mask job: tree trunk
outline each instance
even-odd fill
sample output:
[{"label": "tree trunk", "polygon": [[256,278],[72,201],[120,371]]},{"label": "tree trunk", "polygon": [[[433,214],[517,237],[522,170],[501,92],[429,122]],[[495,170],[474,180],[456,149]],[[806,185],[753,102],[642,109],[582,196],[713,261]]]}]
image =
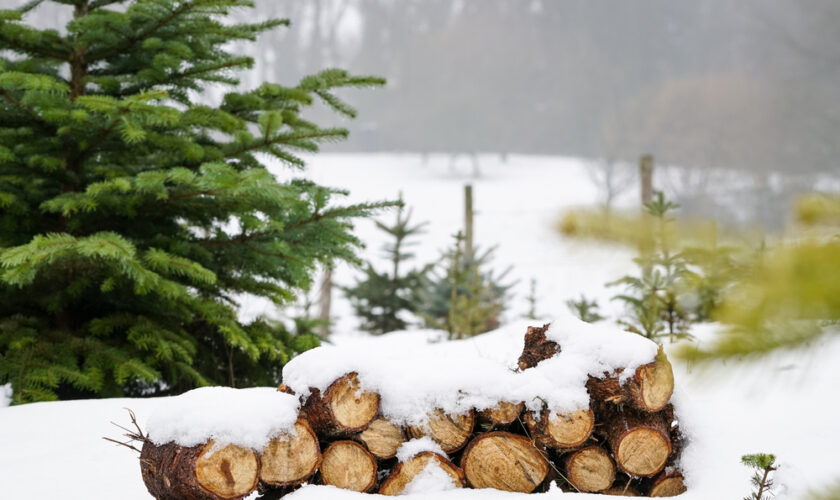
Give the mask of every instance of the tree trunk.
[{"label": "tree trunk", "polygon": [[377,463],[375,457],[371,454],[361,445],[353,441],[338,441],[330,445],[324,453],[320,471],[322,482],[327,485],[359,492],[369,492],[375,487],[377,476]]},{"label": "tree trunk", "polygon": [[653,478],[647,486],[648,496],[653,497],[670,497],[679,495],[687,491],[682,474],[678,471],[664,472]]},{"label": "tree trunk", "polygon": [[603,378],[597,378],[590,376],[586,385],[591,397],[597,401],[615,404],[625,404],[642,411],[649,412],[657,412],[663,409],[668,403],[673,392],[674,384],[674,378],[671,365],[661,348],[656,357],[656,361],[638,367],[633,375],[622,384],[619,382],[620,370],[613,374],[605,373]]},{"label": "tree trunk", "polygon": [[614,482],[616,473],[616,467],[608,452],[599,446],[588,446],[572,452],[564,456],[563,463],[567,479],[579,492],[600,492],[610,488]]},{"label": "tree trunk", "polygon": [[150,494],[159,500],[201,500],[240,499],[246,497],[256,489],[260,471],[260,462],[255,452],[233,445],[229,445],[219,450],[213,450],[213,442],[186,448],[173,443],[158,446],[149,441],[145,441],[140,454],[141,471],[144,482]]},{"label": "tree trunk", "polygon": [[535,490],[545,479],[549,471],[549,464],[542,452],[526,437],[505,432],[490,432],[481,434],[474,438],[466,448],[461,458],[461,465],[468,483],[472,488],[493,488],[506,491],[529,493]]},{"label": "tree trunk", "polygon": [[414,478],[428,467],[433,466],[439,467],[442,470],[450,477],[457,488],[464,488],[466,485],[463,471],[443,456],[433,452],[428,451],[419,453],[405,462],[399,463],[390,475],[383,483],[379,490],[379,494],[389,496],[399,496]]},{"label": "tree trunk", "polygon": [[606,419],[605,434],[610,445],[616,462],[620,469],[630,475],[645,477],[650,477],[659,473],[664,467],[672,450],[669,429],[661,414],[651,414],[633,411],[626,408],[623,412],[616,411]]},{"label": "tree trunk", "polygon": [[321,463],[321,455],[318,437],[307,422],[300,418],[294,425],[294,434],[281,435],[273,439],[263,452],[260,458],[261,466],[260,479],[266,484],[277,487],[298,485],[304,482],[314,475]]},{"label": "tree trunk", "polygon": [[579,410],[567,415],[562,415],[555,413],[549,414],[549,410],[543,410],[540,416],[534,416],[532,412],[526,412],[524,421],[531,435],[540,445],[554,449],[570,449],[581,445],[591,436],[595,422],[594,413],[590,410]]},{"label": "tree trunk", "polygon": [[395,425],[383,417],[378,417],[371,422],[366,429],[357,435],[357,440],[364,444],[367,448],[377,459],[384,460],[390,459],[394,457],[400,445],[406,441],[406,437],[404,432],[401,427]]},{"label": "tree trunk", "polygon": [[427,426],[410,426],[406,429],[408,436],[412,438],[431,437],[441,448],[445,453],[451,454],[465,446],[472,434],[475,422],[475,413],[472,411],[465,415],[450,415],[438,409],[429,415]]},{"label": "tree trunk", "polygon": [[379,394],[366,392],[358,394],[359,384],[356,373],[351,373],[340,378],[334,382],[321,394],[317,389],[313,389],[301,411],[318,435],[322,437],[345,437],[364,430],[377,414],[379,409]]},{"label": "tree trunk", "polygon": [[541,327],[528,327],[525,337],[525,342],[523,351],[518,361],[519,369],[523,370],[534,367],[540,362],[550,358],[560,352],[561,348],[557,343],[546,338],[546,332],[551,324],[546,324]]},{"label": "tree trunk", "polygon": [[483,410],[478,414],[481,420],[488,423],[492,427],[507,425],[517,421],[525,407],[524,403],[500,402],[497,407]]}]

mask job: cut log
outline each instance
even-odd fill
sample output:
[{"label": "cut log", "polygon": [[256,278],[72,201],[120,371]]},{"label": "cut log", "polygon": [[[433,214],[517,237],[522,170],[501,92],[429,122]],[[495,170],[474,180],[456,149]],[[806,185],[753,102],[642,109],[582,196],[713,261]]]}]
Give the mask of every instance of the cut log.
[{"label": "cut log", "polygon": [[629,485],[616,485],[600,493],[604,495],[619,496],[637,497],[641,496],[636,489]]},{"label": "cut log", "polygon": [[648,490],[648,496],[653,497],[670,497],[679,495],[687,491],[682,474],[678,471],[664,472],[664,471],[651,480]]},{"label": "cut log", "polygon": [[378,417],[371,422],[366,429],[357,435],[357,440],[364,444],[370,452],[377,458],[381,460],[391,459],[395,456],[400,445],[406,441],[406,437],[401,427],[394,424],[382,417]]},{"label": "cut log", "polygon": [[547,339],[546,334],[550,324],[546,324],[541,327],[528,327],[524,341],[525,341],[523,351],[518,361],[519,370],[524,370],[535,366],[540,362],[550,358],[561,351],[560,346],[555,342]]},{"label": "cut log", "polygon": [[438,467],[442,470],[450,477],[457,488],[463,488],[466,486],[463,471],[447,459],[434,452],[427,451],[419,453],[405,462],[398,464],[391,474],[383,483],[379,490],[379,494],[389,496],[395,496],[400,495],[409,483],[421,472],[430,466],[434,466]]},{"label": "cut log", "polygon": [[592,433],[595,421],[594,414],[591,410],[579,410],[567,415],[562,415],[555,412],[551,414],[548,410],[544,410],[539,417],[530,412],[526,412],[524,420],[531,436],[541,445],[553,449],[565,449],[577,447],[584,443]]},{"label": "cut log", "polygon": [[441,448],[446,454],[451,454],[465,446],[472,434],[475,422],[475,413],[471,411],[464,415],[450,415],[437,408],[433,413],[428,416],[427,426],[407,426],[407,435],[412,438],[431,437]]},{"label": "cut log", "polygon": [[608,452],[599,446],[587,446],[566,455],[563,460],[564,469],[566,474],[566,478],[579,492],[601,492],[611,487],[615,479],[616,467]]},{"label": "cut log", "polygon": [[364,430],[377,414],[379,409],[379,395],[371,392],[361,392],[356,372],[340,377],[334,382],[321,394],[317,389],[313,389],[311,394],[302,408],[302,413],[309,422],[314,430],[322,437],[344,437]]},{"label": "cut log", "polygon": [[672,367],[661,347],[653,363],[646,364],[637,368],[633,376],[622,384],[619,382],[620,370],[613,374],[605,373],[603,378],[589,377],[587,388],[591,396],[597,401],[619,404],[626,404],[642,411],[651,412],[657,412],[666,407],[673,392],[674,382]]},{"label": "cut log", "polygon": [[485,409],[479,413],[479,417],[484,421],[488,423],[493,427],[510,424],[516,421],[520,416],[525,407],[524,403],[500,402],[497,407]]},{"label": "cut log", "polygon": [[338,441],[330,445],[324,453],[320,470],[323,483],[341,488],[359,492],[369,492],[375,487],[377,476],[377,463],[375,457],[371,454],[360,444],[353,441]]},{"label": "cut log", "polygon": [[201,500],[240,499],[246,497],[256,489],[260,471],[260,461],[253,451],[232,445],[216,450],[213,442],[191,447],[185,447],[170,443],[158,446],[147,440],[142,447],[140,458],[141,471],[144,482],[150,494],[159,500]]},{"label": "cut log", "polygon": [[541,451],[526,437],[505,432],[488,432],[476,436],[465,449],[461,458],[461,465],[468,483],[472,488],[493,488],[501,490],[526,493],[534,491],[545,479],[549,471],[549,464]]},{"label": "cut log", "polygon": [[616,412],[606,419],[605,434],[610,445],[617,465],[620,469],[630,475],[645,477],[651,477],[662,471],[672,451],[669,430],[661,414],[650,414],[626,409],[621,412]]},{"label": "cut log", "polygon": [[318,438],[316,434],[305,420],[299,419],[294,426],[294,433],[279,436],[271,441],[260,457],[261,466],[260,479],[271,486],[291,486],[301,484],[311,477],[317,470],[321,461],[321,456]]}]

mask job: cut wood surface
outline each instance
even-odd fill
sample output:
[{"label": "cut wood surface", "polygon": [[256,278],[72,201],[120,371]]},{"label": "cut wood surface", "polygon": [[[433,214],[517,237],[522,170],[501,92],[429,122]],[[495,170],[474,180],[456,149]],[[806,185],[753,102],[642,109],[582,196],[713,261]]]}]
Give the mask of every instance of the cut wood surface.
[{"label": "cut wood surface", "polygon": [[504,401],[499,403],[497,407],[485,409],[479,413],[480,418],[493,426],[506,425],[513,423],[520,417],[525,405],[521,402],[517,403],[507,402]]},{"label": "cut wood surface", "polygon": [[629,485],[615,485],[608,489],[601,492],[602,495],[620,496],[637,497],[641,496],[636,489]]},{"label": "cut wood surface", "polygon": [[403,429],[382,417],[377,417],[368,426],[365,430],[358,434],[357,439],[377,458],[381,460],[389,459],[395,457],[399,446],[407,440]]},{"label": "cut wood surface", "polygon": [[300,484],[310,478],[317,470],[321,461],[321,456],[318,438],[316,434],[305,420],[299,419],[294,426],[294,433],[279,436],[272,440],[260,456],[261,467],[260,478],[263,482],[273,486],[290,486]]},{"label": "cut wood surface", "polygon": [[392,496],[400,495],[409,483],[421,472],[430,466],[434,466],[438,467],[451,477],[456,488],[462,488],[466,486],[463,471],[447,459],[436,453],[427,451],[419,453],[410,459],[397,465],[389,477],[385,480],[380,488],[379,493],[383,495]]},{"label": "cut wood surface", "polygon": [[541,327],[528,327],[525,337],[523,351],[518,361],[519,370],[524,370],[535,366],[540,362],[550,358],[561,351],[561,347],[555,342],[547,339],[546,334],[550,324],[546,324]]},{"label": "cut wood surface", "polygon": [[633,375],[623,384],[619,382],[620,372],[613,374],[604,374],[602,378],[590,377],[587,383],[587,388],[591,396],[598,401],[616,404],[626,404],[642,411],[655,412],[662,410],[669,403],[674,387],[674,377],[671,365],[661,348],[655,361],[638,367]]},{"label": "cut wood surface", "polygon": [[439,409],[437,409],[428,416],[427,426],[407,426],[407,435],[412,438],[431,437],[441,448],[445,453],[450,454],[462,448],[469,440],[472,434],[475,422],[475,413],[472,411],[464,415],[450,415]]},{"label": "cut wood surface", "polygon": [[566,478],[579,492],[600,492],[611,487],[615,479],[616,467],[608,452],[599,446],[588,446],[567,454],[563,460]]},{"label": "cut wood surface", "polygon": [[255,452],[231,444],[217,451],[212,442],[192,447],[183,447],[173,443],[158,446],[147,440],[141,450],[140,460],[142,477],[150,493],[159,500],[201,500],[240,499],[248,495],[256,489],[260,470],[260,462]]},{"label": "cut wood surface", "polygon": [[676,470],[669,472],[663,472],[652,479],[648,492],[648,496],[653,497],[670,497],[679,495],[687,491],[682,474]]},{"label": "cut wood surface", "polygon": [[621,412],[616,412],[607,420],[605,432],[617,465],[620,469],[628,474],[643,477],[651,477],[662,471],[672,451],[668,426],[660,414],[649,414],[626,409]]},{"label": "cut wood surface", "polygon": [[534,491],[545,479],[549,471],[549,464],[542,452],[526,437],[506,432],[488,432],[476,436],[465,449],[461,459],[461,466],[468,484],[474,488],[495,488],[501,490],[526,493]]},{"label": "cut wood surface", "polygon": [[329,446],[323,455],[320,472],[324,484],[359,492],[367,492],[375,487],[377,476],[377,463],[375,457],[368,452],[362,445],[353,441],[337,441]]},{"label": "cut wood surface", "polygon": [[526,412],[524,420],[532,437],[543,446],[555,449],[572,448],[582,445],[591,435],[595,424],[594,412],[588,410],[578,410],[570,414],[563,415],[545,410],[537,416],[530,412]]},{"label": "cut wood surface", "polygon": [[306,418],[319,435],[330,437],[345,437],[364,430],[367,426],[377,415],[379,408],[379,395],[371,392],[361,392],[357,373],[350,373],[340,378],[334,382],[321,394],[317,389],[313,389],[302,410]]}]

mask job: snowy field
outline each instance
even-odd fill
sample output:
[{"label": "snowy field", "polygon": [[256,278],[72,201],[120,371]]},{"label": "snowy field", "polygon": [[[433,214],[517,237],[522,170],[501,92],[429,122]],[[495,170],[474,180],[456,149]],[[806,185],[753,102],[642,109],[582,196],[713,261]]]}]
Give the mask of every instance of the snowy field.
[{"label": "snowy field", "polygon": [[[468,161],[450,170],[448,157],[432,157],[425,164],[416,156],[378,155],[325,155],[314,160],[308,175],[321,183],[351,189],[353,201],[395,198],[400,190],[406,203],[414,209],[414,221],[431,221],[418,249],[418,264],[433,260],[462,224],[462,185],[468,181],[474,185],[476,208],[476,241],[483,246],[498,245],[495,262],[498,267],[514,266],[512,277],[520,280],[505,326],[490,334],[457,343],[451,349],[474,354],[476,361],[492,356],[500,347],[519,353],[526,323],[519,317],[527,308],[524,298],[530,278],[537,278],[538,312],[550,318],[563,314],[565,300],[583,293],[599,299],[608,313],[617,311],[607,300],[615,291],[602,286],[630,268],[632,253],[618,247],[604,247],[564,240],[551,229],[561,208],[592,203],[597,193],[577,160],[542,157],[511,157],[504,164],[496,157],[481,158],[482,177],[471,180]],[[833,362],[840,357],[840,341],[837,336],[801,353],[784,353],[758,364],[719,367],[709,371],[674,363],[677,386],[675,402],[680,408],[681,423],[694,440],[685,452],[683,468],[690,491],[679,498],[697,500],[742,498],[748,493],[750,472],[738,462],[742,453],[774,452],[782,465],[776,476],[781,498],[803,498],[808,490],[828,484],[840,475],[834,456],[840,439],[840,403],[832,396],[840,385],[840,375]],[[129,423],[125,407],[134,410],[141,426],[147,426],[153,412],[167,403],[167,398],[153,399],[122,399],[34,404],[0,410],[0,498],[148,499],[135,453],[100,439],[104,436],[119,437],[120,431],[108,422]],[[346,302],[335,297],[335,344],[339,347],[360,337]],[[479,490],[464,490],[413,495],[419,500],[526,499],[521,495]],[[362,500],[372,497],[321,486],[308,486],[285,498],[293,500]],[[426,348],[431,332],[396,332],[367,342],[398,345],[407,350]],[[382,240],[372,223],[361,223],[357,231],[368,244],[367,255],[378,255]],[[257,301],[245,301],[243,316],[275,315],[269,307]],[[336,282],[349,285],[354,271],[340,267],[333,277]],[[592,497],[556,491],[535,496],[543,499]],[[695,332],[702,341],[714,334],[712,325]],[[7,396],[0,386],[0,405]]]}]

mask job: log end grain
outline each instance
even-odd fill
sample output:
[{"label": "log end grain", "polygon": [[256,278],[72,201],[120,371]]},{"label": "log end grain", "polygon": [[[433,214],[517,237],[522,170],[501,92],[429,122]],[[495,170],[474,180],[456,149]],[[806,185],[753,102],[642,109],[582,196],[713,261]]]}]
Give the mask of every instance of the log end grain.
[{"label": "log end grain", "polygon": [[577,410],[569,414],[560,414],[545,410],[538,416],[526,412],[525,422],[531,434],[544,446],[556,449],[573,448],[581,445],[590,437],[594,428],[595,421],[594,412],[588,410]]},{"label": "log end grain", "polygon": [[321,461],[321,455],[318,437],[305,420],[298,420],[294,426],[294,433],[279,436],[271,441],[260,457],[261,465],[260,479],[267,484],[274,486],[290,486],[302,483],[312,476],[317,470]]},{"label": "log end grain", "polygon": [[671,451],[670,443],[658,430],[642,426],[632,428],[621,437],[615,449],[615,458],[622,470],[631,475],[646,477],[653,476],[663,469]]},{"label": "log end grain", "polygon": [[378,394],[369,392],[361,392],[357,374],[352,373],[334,382],[335,383],[328,389],[330,410],[336,422],[343,428],[361,430],[373,420],[378,412],[380,398]]},{"label": "log end grain", "polygon": [[463,488],[466,486],[463,471],[447,459],[433,452],[421,452],[405,462],[398,464],[392,473],[383,483],[379,490],[379,494],[389,496],[395,496],[400,495],[403,491],[414,478],[424,470],[431,465],[438,467],[442,470],[450,477],[457,488]]},{"label": "log end grain", "polygon": [[549,463],[539,449],[526,437],[504,432],[490,432],[481,434],[472,440],[465,450],[461,458],[461,466],[468,484],[474,488],[493,488],[506,491],[529,493],[535,490],[545,479],[549,471]]},{"label": "log end grain", "polygon": [[361,445],[353,441],[338,441],[331,444],[323,454],[320,471],[322,480],[324,484],[359,492],[368,492],[376,485],[377,465],[375,458]]},{"label": "log end grain", "polygon": [[411,438],[431,437],[441,448],[446,454],[451,454],[465,446],[472,434],[475,423],[475,413],[472,411],[464,415],[450,415],[437,408],[429,417],[426,426],[408,426],[407,433]]},{"label": "log end grain", "polygon": [[206,445],[196,461],[195,470],[196,479],[202,487],[219,497],[227,499],[238,498],[248,495],[256,488],[260,470],[260,463],[256,455],[253,451],[234,445],[230,445],[218,450],[214,449],[214,443],[211,441]]},{"label": "log end grain", "polygon": [[640,392],[639,397],[642,409],[653,412],[662,410],[669,403],[674,387],[674,377],[672,367],[660,345],[660,350],[656,358],[656,362],[639,367],[636,372],[635,377],[638,382]]},{"label": "log end grain", "polygon": [[524,409],[524,403],[515,403],[503,401],[499,403],[497,407],[486,409],[480,412],[480,417],[484,420],[488,421],[493,426],[513,424],[519,417]]},{"label": "log end grain", "polygon": [[679,495],[687,491],[687,487],[685,485],[683,476],[678,472],[672,472],[670,473],[664,473],[658,476],[653,481],[649,493],[649,497],[670,497]]},{"label": "log end grain", "polygon": [[589,446],[568,454],[564,459],[564,465],[566,473],[566,478],[579,492],[600,492],[610,488],[615,480],[616,467],[608,452],[599,446]]},{"label": "log end grain", "polygon": [[369,451],[377,458],[383,460],[389,459],[395,456],[400,445],[406,441],[406,437],[401,427],[395,425],[383,417],[378,417],[371,422],[366,429],[357,435],[357,439],[366,446]]}]

